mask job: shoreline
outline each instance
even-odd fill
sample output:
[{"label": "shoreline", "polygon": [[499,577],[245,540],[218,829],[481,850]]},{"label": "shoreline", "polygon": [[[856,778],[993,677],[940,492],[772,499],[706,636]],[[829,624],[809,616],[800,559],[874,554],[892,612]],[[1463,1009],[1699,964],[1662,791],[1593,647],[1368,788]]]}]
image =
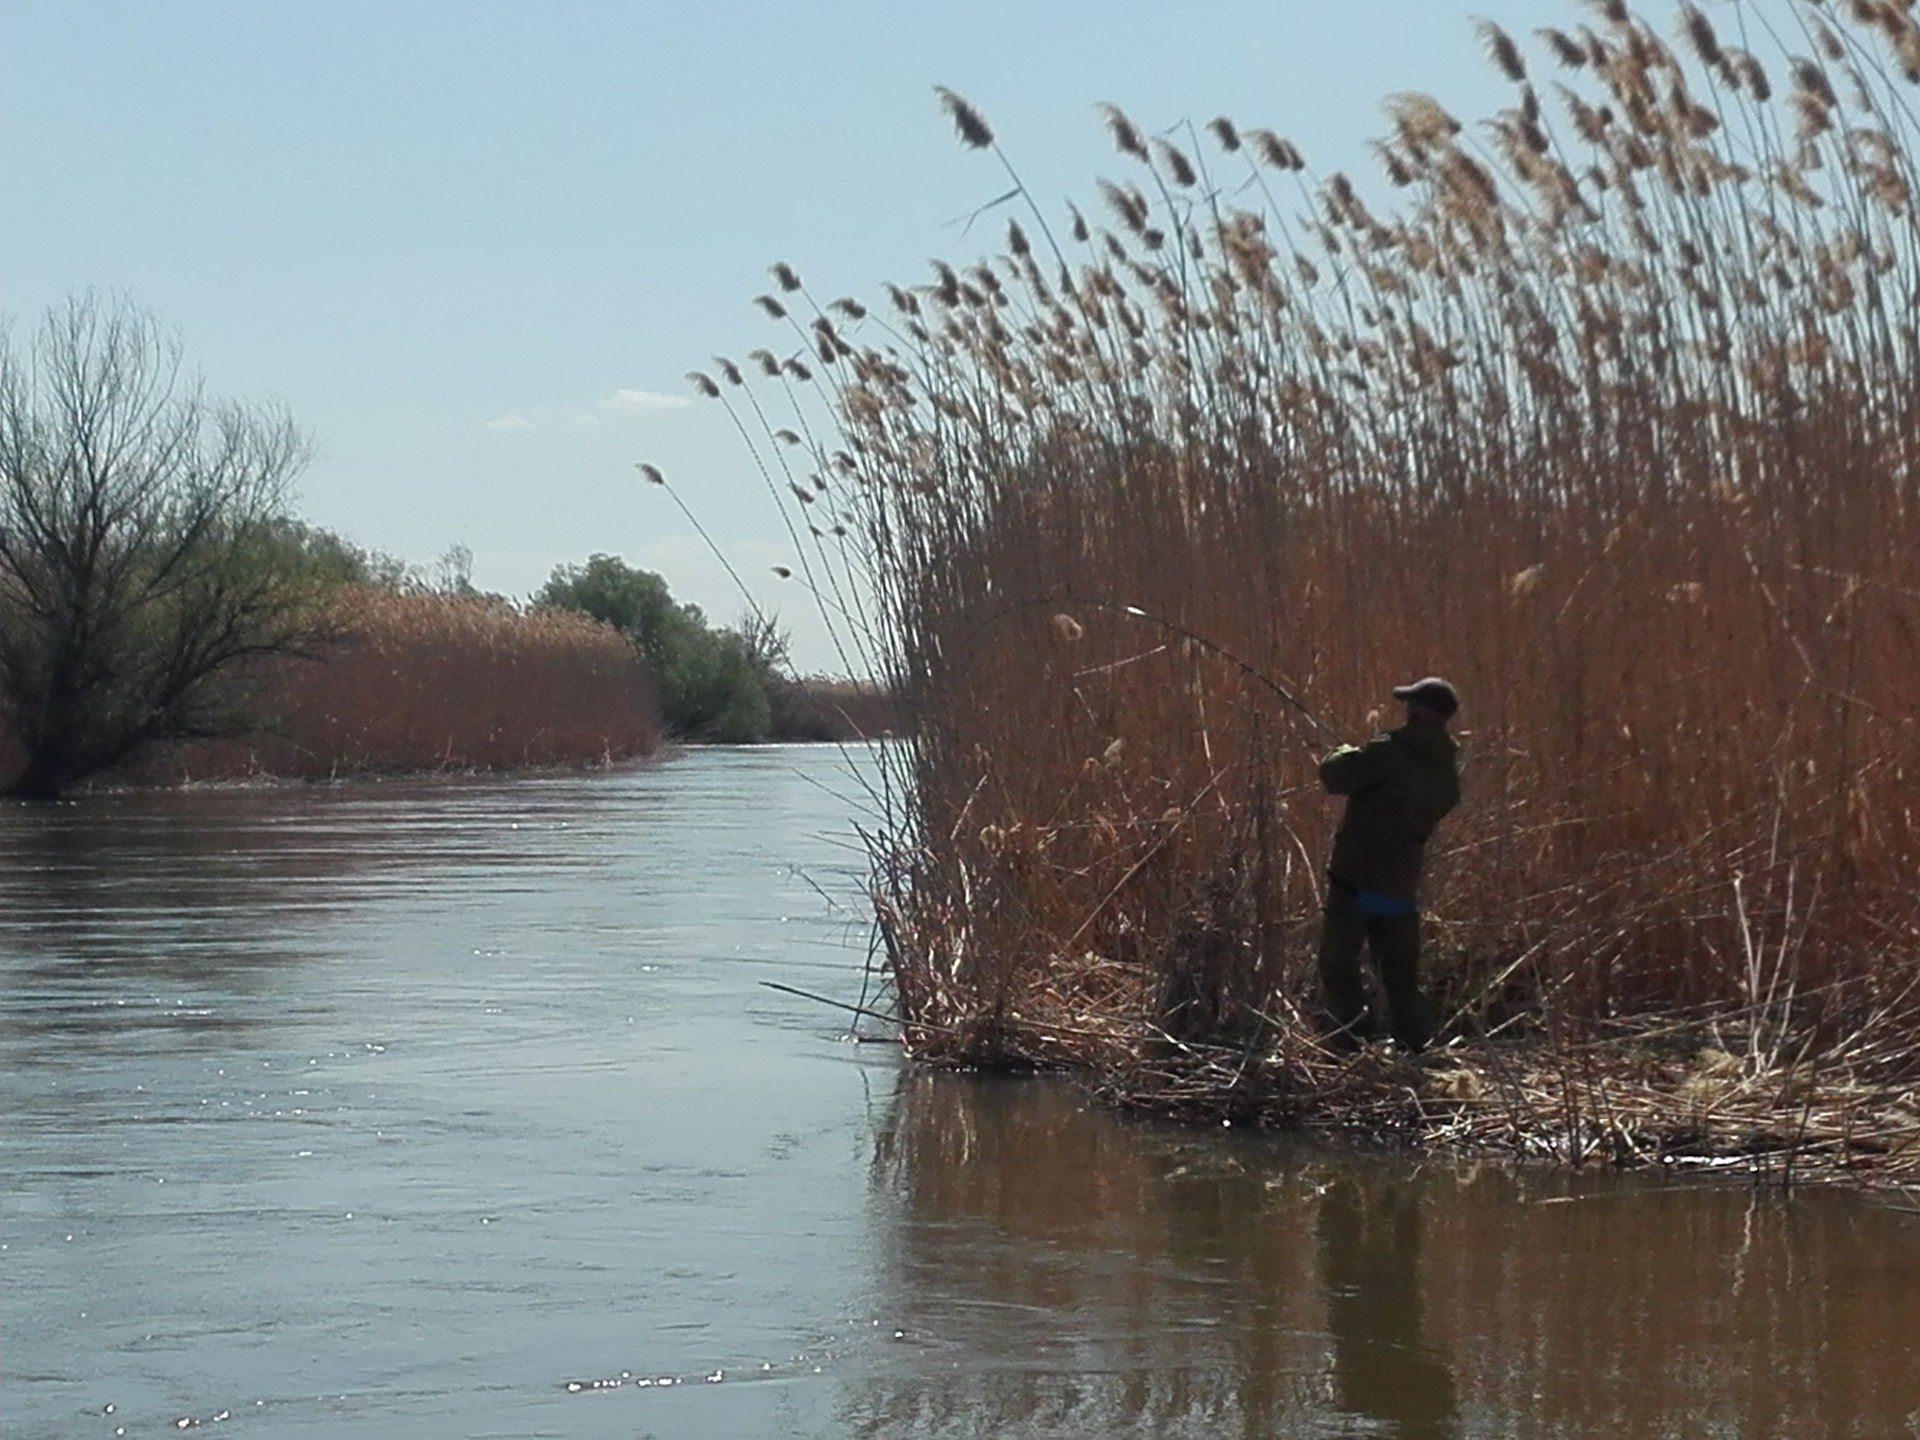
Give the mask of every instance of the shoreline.
[{"label": "shoreline", "polygon": [[[575,762],[551,762],[508,766],[367,767],[311,776],[261,770],[242,774],[194,776],[167,779],[113,778],[76,786],[62,800],[95,796],[170,792],[188,794],[227,790],[273,790],[442,780],[541,779],[581,775],[611,775],[645,768],[691,751],[722,750],[750,753],[791,748],[841,747],[882,743],[892,735],[838,739],[783,739],[737,745],[665,740],[650,752],[605,760],[596,757]],[[21,805],[38,803],[19,799]]]},{"label": "shoreline", "polygon": [[1494,1154],[1572,1169],[1657,1170],[1734,1177],[1762,1186],[1828,1185],[1868,1191],[1920,1190],[1920,1113],[1911,1108],[1912,1089],[1823,1058],[1768,1070],[1719,1047],[1705,1046],[1689,1058],[1655,1058],[1632,1034],[1555,1049],[1549,1045],[1449,1046],[1413,1058],[1378,1049],[1326,1060],[1270,1055],[1245,1068],[1237,1055],[1190,1055],[1105,1079],[1094,1091],[1122,1110],[1200,1122],[1246,1123],[1326,1134],[1367,1134],[1404,1142],[1417,1151]]},{"label": "shoreline", "polygon": [[1054,1024],[1009,1014],[992,1035],[902,1024],[908,1059],[931,1068],[1053,1072],[1071,1077],[1100,1103],[1118,1112],[1202,1129],[1243,1127],[1404,1146],[1414,1153],[1498,1157],[1570,1169],[1658,1170],[1782,1188],[1813,1185],[1920,1197],[1920,1098],[1899,1048],[1865,1041],[1853,1047],[1771,1046],[1731,1017],[1686,1019],[1652,1016],[1617,1023],[1614,1036],[1447,1042],[1415,1057],[1384,1043],[1335,1054],[1298,1014],[1261,1042],[1237,1046],[1181,1041],[1152,1026],[1083,1015]]}]

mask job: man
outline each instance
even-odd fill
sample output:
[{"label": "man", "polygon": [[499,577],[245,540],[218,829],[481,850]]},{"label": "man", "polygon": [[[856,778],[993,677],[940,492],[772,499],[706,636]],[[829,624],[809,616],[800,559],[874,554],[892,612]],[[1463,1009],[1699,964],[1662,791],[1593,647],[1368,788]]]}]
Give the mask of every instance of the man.
[{"label": "man", "polygon": [[1343,746],[1324,759],[1319,770],[1324,789],[1349,801],[1334,841],[1318,965],[1336,1045],[1353,1049],[1373,1035],[1359,957],[1363,942],[1370,951],[1388,1002],[1393,1038],[1416,1053],[1432,1042],[1433,1018],[1418,980],[1419,920],[1416,898],[1426,843],[1437,822],[1460,802],[1456,744],[1446,728],[1459,707],[1457,693],[1448,681],[1432,676],[1391,692],[1406,705],[1406,724],[1359,746]]}]

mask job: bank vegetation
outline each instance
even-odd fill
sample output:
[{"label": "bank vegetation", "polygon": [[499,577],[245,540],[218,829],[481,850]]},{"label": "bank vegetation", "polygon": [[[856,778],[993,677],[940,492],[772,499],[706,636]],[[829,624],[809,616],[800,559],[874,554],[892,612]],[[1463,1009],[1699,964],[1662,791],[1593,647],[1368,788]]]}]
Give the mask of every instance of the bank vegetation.
[{"label": "bank vegetation", "polygon": [[127,298],[80,292],[51,308],[24,343],[0,334],[0,793],[47,801],[85,783],[497,769],[606,762],[654,752],[664,735],[689,742],[851,738],[885,706],[881,692],[796,680],[778,621],[756,611],[736,629],[710,627],[697,607],[674,601],[663,579],[603,555],[557,569],[544,591],[522,606],[473,587],[470,552],[456,544],[431,571],[362,548],[293,516],[293,487],[313,448],[283,406],[212,397],[186,368],[179,341]]},{"label": "bank vegetation", "polygon": [[[1196,1118],[1372,1128],[1561,1157],[1911,1180],[1920,1174],[1920,566],[1920,230],[1913,215],[1920,24],[1906,3],[1683,5],[1672,34],[1607,0],[1523,39],[1480,26],[1512,104],[1471,126],[1423,94],[1389,97],[1379,183],[1319,172],[1283,135],[1224,117],[1149,133],[1116,108],[1103,112],[1124,172],[1065,215],[1035,205],[984,116],[945,93],[960,139],[1005,169],[1016,213],[1001,252],[867,304],[817,301],[784,263],[761,301],[784,342],[693,378],[735,411],[810,542],[807,580],[893,676],[912,729],[877,858],[876,898],[896,1010],[912,1054],[942,1065],[1075,1066],[1119,1103]],[[1382,1052],[1336,1058],[1316,1038],[1311,944],[1332,811],[1313,783],[1316,753],[1378,725],[1387,685],[1438,670],[1460,685],[1468,804],[1444,825],[1426,884],[1427,966],[1453,1042],[1419,1068]]]}]

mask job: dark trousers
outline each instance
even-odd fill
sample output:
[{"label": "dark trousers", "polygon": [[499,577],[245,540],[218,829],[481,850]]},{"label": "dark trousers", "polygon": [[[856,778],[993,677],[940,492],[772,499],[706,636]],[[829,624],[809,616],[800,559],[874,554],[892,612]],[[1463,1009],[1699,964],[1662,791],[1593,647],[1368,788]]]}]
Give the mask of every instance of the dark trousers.
[{"label": "dark trousers", "polygon": [[1335,884],[1328,890],[1319,956],[1319,970],[1334,1035],[1359,1040],[1371,1039],[1374,1029],[1360,963],[1362,945],[1369,950],[1386,996],[1393,1037],[1409,1050],[1424,1050],[1432,1039],[1433,1017],[1417,980],[1420,940],[1418,912],[1379,917],[1363,912],[1356,898]]}]

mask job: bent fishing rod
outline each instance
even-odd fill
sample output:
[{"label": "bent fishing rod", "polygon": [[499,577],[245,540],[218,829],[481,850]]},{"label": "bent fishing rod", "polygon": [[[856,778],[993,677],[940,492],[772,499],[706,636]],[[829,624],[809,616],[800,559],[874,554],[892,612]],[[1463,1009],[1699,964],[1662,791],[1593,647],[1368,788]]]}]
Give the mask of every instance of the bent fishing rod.
[{"label": "bent fishing rod", "polygon": [[1013,615],[1044,606],[1057,608],[1083,606],[1119,614],[1147,622],[1197,645],[1237,668],[1242,674],[1264,686],[1316,727],[1323,736],[1339,744],[1346,738],[1315,713],[1291,690],[1220,644],[1180,624],[1135,605],[1100,598],[1075,595],[1060,595],[1015,602],[988,617],[970,635],[976,637]]}]

